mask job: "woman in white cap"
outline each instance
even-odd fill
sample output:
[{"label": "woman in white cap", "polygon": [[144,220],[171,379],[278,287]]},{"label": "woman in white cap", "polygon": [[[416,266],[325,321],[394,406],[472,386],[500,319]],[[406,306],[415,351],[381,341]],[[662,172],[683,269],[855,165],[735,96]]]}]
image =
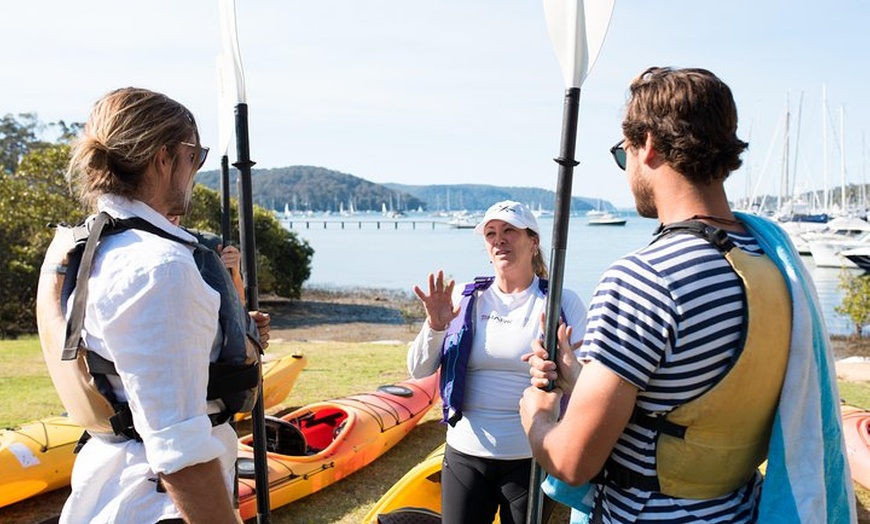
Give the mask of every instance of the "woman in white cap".
[{"label": "woman in white cap", "polygon": [[[440,370],[447,444],[441,477],[443,522],[447,524],[492,523],[497,511],[503,524],[525,522],[531,466],[531,450],[520,421],[518,403],[529,382],[529,366],[521,357],[529,353],[532,341],[543,336],[541,320],[546,311],[547,267],[540,250],[540,236],[537,221],[528,208],[519,202],[504,201],[492,205],[474,231],[481,234],[494,271],[494,277],[478,277],[464,286],[456,287],[453,280],[446,282],[442,270],[428,274],[428,293],[416,285],[414,291],[423,303],[428,318],[409,350],[407,361],[411,376],[423,378]],[[562,293],[561,313],[563,321],[578,334],[573,342],[578,344],[585,322],[585,307],[575,292],[565,289]],[[547,503],[544,508],[546,518],[552,505]]]}]

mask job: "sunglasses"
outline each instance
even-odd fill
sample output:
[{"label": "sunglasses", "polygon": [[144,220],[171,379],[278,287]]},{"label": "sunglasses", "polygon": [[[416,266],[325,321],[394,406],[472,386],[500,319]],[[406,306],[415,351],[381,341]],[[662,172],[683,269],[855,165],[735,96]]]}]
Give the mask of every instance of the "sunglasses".
[{"label": "sunglasses", "polygon": [[[187,142],[180,142],[181,145],[183,145],[198,149],[198,154],[199,154],[197,170],[201,169],[205,162],[208,156],[209,148],[199,145]],[[192,155],[191,160],[195,159]]]},{"label": "sunglasses", "polygon": [[622,170],[626,170],[626,160],[627,156],[624,147],[625,140],[623,138],[609,150],[614,159],[618,167]]}]

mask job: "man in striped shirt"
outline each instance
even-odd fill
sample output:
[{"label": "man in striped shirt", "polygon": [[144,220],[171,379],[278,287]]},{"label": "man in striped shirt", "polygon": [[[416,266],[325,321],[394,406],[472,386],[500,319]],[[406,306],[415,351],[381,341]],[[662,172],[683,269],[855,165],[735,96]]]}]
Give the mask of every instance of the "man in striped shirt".
[{"label": "man in striped shirt", "polygon": [[[755,523],[763,477],[755,469],[766,451],[766,442],[747,450],[747,465],[736,473],[737,483],[719,478],[728,461],[715,455],[728,447],[729,431],[711,446],[711,455],[695,449],[673,452],[661,444],[666,438],[679,441],[688,426],[660,422],[691,402],[706,404],[696,412],[714,413],[741,429],[744,418],[750,434],[769,434],[773,416],[770,405],[754,408],[705,396],[710,390],[727,388],[727,394],[767,395],[775,406],[788,353],[791,302],[780,277],[761,278],[751,271],[741,279],[726,249],[742,260],[766,259],[757,241],[732,214],[723,185],[728,175],[741,165],[740,155],[748,145],[737,137],[737,112],[730,88],[714,75],[703,69],[650,68],[632,82],[623,126],[623,137],[611,151],[618,166],[626,171],[639,215],[660,220],[662,225],[692,225],[664,232],[653,243],[614,262],[602,277],[591,301],[585,335],[576,359],[565,346],[564,327],[560,329],[562,351],[553,363],[539,341],[529,357],[534,386],[556,379],[557,393],[529,387],[521,401],[521,415],[536,459],[551,475],[573,485],[593,482],[584,500],[592,522]],[[765,285],[766,279],[773,282],[771,308],[747,297],[746,286]],[[749,338],[749,317],[765,309],[770,320],[752,325],[759,335]],[[680,462],[688,474],[669,479],[664,471]],[[572,396],[559,422],[559,390]],[[769,380],[756,381],[770,355],[773,362]],[[725,249],[707,238],[716,232]],[[698,415],[699,423],[711,419]]]}]

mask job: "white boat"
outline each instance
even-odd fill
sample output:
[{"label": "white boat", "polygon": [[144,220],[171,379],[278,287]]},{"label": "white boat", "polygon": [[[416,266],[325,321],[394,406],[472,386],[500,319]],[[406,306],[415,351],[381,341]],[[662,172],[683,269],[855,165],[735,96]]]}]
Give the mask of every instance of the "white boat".
[{"label": "white boat", "polygon": [[597,199],[597,203],[596,208],[591,209],[586,212],[586,217],[591,219],[595,218],[599,218],[608,214],[608,212],[602,209],[602,203],[601,199]]},{"label": "white boat", "polygon": [[815,265],[817,267],[852,268],[858,267],[853,261],[841,255],[844,251],[870,246],[870,233],[865,233],[865,235],[857,239],[831,239],[813,240],[809,242],[810,251]]},{"label": "white boat", "polygon": [[476,227],[478,221],[477,217],[466,211],[454,212],[448,222],[451,227],[458,229],[472,229]]},{"label": "white boat", "polygon": [[850,261],[858,267],[866,271],[870,271],[870,245],[868,245],[842,251],[838,254]]},{"label": "white boat", "polygon": [[787,221],[779,224],[788,235],[793,244],[800,255],[810,255],[809,244],[804,235],[811,233],[815,234],[820,232],[827,227],[823,224]]},{"label": "white boat", "polygon": [[343,201],[339,202],[340,207],[339,210],[339,214],[342,216],[352,216],[356,214],[353,203],[352,198],[348,203],[348,208],[345,208]]},{"label": "white boat", "polygon": [[606,212],[598,216],[594,216],[588,220],[587,224],[591,226],[625,226],[627,218]]},{"label": "white boat", "polygon": [[[824,228],[790,235],[800,254],[811,254],[811,243],[818,243],[817,251],[822,252],[827,250],[820,244],[836,244],[837,251],[845,249],[842,242],[855,241],[870,233],[870,223],[862,219],[854,217],[839,217],[828,222]],[[831,262],[826,254],[819,254],[826,263]],[[820,266],[823,267],[841,267],[836,264],[832,266]]]},{"label": "white boat", "polygon": [[555,212],[548,210],[544,210],[540,204],[539,204],[537,208],[532,210],[532,214],[537,218],[553,217]]}]

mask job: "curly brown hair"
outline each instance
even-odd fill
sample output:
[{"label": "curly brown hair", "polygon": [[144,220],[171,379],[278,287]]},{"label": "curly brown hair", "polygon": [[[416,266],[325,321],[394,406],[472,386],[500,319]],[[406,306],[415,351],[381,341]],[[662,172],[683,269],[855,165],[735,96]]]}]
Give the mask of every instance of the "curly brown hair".
[{"label": "curly brown hair", "polygon": [[651,138],[652,145],[675,170],[696,183],[703,184],[725,179],[743,163],[739,156],[749,145],[736,136],[738,121],[736,106],[730,88],[710,71],[698,68],[675,69],[671,68],[651,67],[633,80],[630,86],[626,113],[622,126],[624,135],[629,146],[643,145],[648,134]]}]

